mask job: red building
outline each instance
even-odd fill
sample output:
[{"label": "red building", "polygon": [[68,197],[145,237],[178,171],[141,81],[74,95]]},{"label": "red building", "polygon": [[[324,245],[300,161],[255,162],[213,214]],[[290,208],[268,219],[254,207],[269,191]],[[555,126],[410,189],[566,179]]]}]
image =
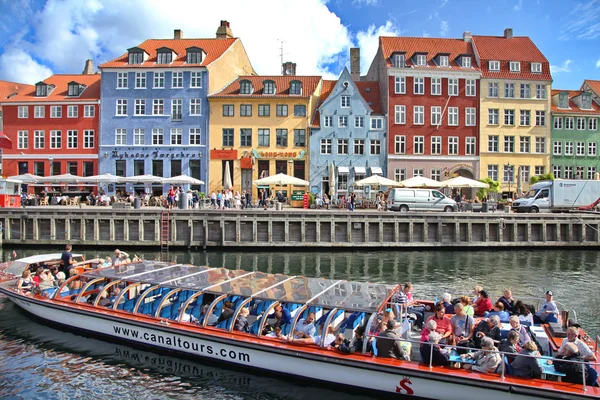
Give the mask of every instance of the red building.
[{"label": "red building", "polygon": [[[74,175],[90,176],[97,173],[100,89],[100,75],[88,73],[80,75],[54,75],[35,85],[32,89],[24,90],[0,102],[3,112],[4,133],[12,142],[12,149],[3,150],[3,174],[9,176],[30,173],[42,176],[70,173]],[[91,67],[87,67],[86,71],[91,72]]]},{"label": "red building", "polygon": [[476,62],[469,32],[461,39],[418,38],[404,37],[380,37],[378,52],[368,72],[367,80],[379,80],[384,105],[388,113],[388,176],[392,179],[401,180],[415,176],[425,176],[439,181],[456,174],[472,178],[478,178],[479,143],[479,102],[481,73]]}]

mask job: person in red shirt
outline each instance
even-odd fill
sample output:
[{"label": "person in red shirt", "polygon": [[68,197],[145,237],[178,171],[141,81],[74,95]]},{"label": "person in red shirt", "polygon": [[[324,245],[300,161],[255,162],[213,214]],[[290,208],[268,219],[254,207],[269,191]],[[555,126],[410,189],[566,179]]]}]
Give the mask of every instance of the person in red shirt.
[{"label": "person in red shirt", "polygon": [[452,333],[452,327],[450,319],[445,317],[445,309],[444,305],[440,302],[435,305],[434,315],[430,316],[427,321],[433,320],[436,324],[435,331],[439,333],[442,337],[440,341],[445,344]]},{"label": "person in red shirt", "polygon": [[483,317],[485,312],[490,311],[493,307],[492,302],[489,296],[485,290],[481,290],[479,293],[479,296],[476,302],[473,306],[475,315]]}]

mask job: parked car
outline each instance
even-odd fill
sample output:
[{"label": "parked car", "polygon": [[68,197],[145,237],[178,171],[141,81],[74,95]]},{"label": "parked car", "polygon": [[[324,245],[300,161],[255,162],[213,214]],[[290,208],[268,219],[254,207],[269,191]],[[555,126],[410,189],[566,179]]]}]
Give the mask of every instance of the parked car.
[{"label": "parked car", "polygon": [[458,210],[456,202],[437,190],[433,189],[395,188],[390,191],[387,201],[387,206],[388,210],[399,211],[405,212],[410,210],[421,211],[441,211],[450,212]]}]

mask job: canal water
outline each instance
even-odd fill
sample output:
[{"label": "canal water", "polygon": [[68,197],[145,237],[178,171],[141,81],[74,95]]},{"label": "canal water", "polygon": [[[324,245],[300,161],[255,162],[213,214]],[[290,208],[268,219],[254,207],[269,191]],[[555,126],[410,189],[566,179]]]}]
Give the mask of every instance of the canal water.
[{"label": "canal water", "polygon": [[[147,399],[191,398],[198,399],[360,399],[365,397],[348,395],[306,383],[213,365],[210,361],[183,359],[107,341],[64,332],[44,325],[17,309],[9,300],[0,297],[0,398],[104,398]],[[175,262],[316,277],[391,283],[410,281],[414,284],[416,298],[440,298],[445,291],[454,294],[470,293],[476,283],[495,295],[501,293],[503,288],[511,288],[516,298],[522,296],[542,298],[547,289],[553,290],[556,300],[576,310],[579,322],[592,335],[600,334],[600,266],[600,251],[570,250],[547,251],[518,250],[502,251],[390,251],[322,252],[255,252],[249,251],[171,252],[168,257]],[[83,251],[76,249],[88,258],[109,256],[112,249]],[[159,253],[143,251],[136,254],[143,259],[158,259]],[[16,248],[18,257],[36,254],[40,250]],[[3,258],[11,257],[12,249],[4,249]],[[57,251],[61,249],[42,249],[44,253]]]}]

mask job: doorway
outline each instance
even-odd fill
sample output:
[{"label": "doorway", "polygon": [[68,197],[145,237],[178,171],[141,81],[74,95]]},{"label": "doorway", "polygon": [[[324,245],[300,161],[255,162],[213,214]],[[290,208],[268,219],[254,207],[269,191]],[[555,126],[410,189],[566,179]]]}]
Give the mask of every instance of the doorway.
[{"label": "doorway", "polygon": [[242,169],[241,175],[242,183],[242,191],[251,192],[252,190],[252,170],[250,169]]}]

